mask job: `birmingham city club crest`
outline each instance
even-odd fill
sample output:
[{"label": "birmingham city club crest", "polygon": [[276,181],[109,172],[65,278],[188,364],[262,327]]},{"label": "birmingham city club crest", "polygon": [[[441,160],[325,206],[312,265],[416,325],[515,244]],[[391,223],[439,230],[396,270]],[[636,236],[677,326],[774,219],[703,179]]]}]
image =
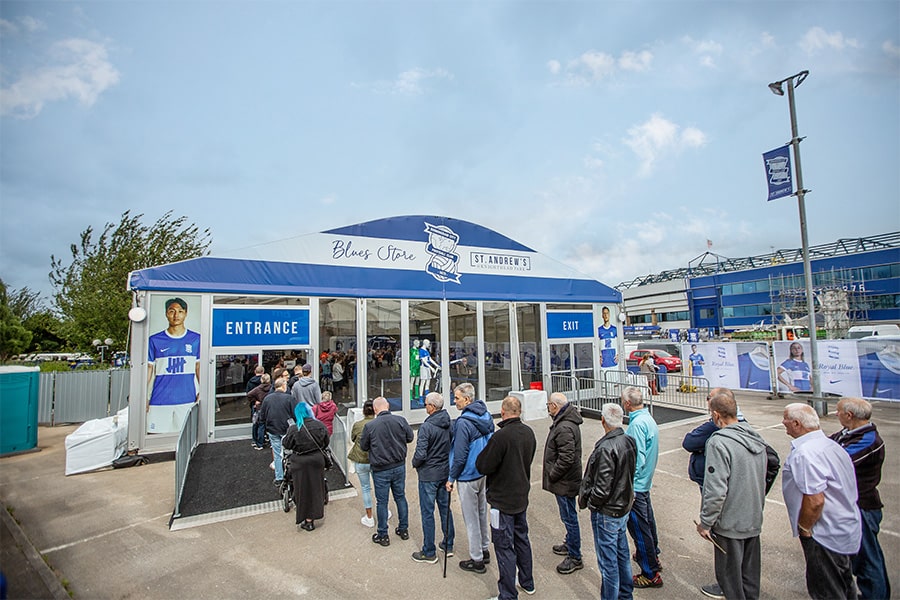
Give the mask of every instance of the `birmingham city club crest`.
[{"label": "birmingham city club crest", "polygon": [[429,234],[428,243],[425,250],[431,257],[426,267],[426,271],[439,281],[444,282],[452,281],[460,284],[458,270],[459,256],[455,251],[460,237],[445,225],[435,225],[425,222],[425,232]]}]

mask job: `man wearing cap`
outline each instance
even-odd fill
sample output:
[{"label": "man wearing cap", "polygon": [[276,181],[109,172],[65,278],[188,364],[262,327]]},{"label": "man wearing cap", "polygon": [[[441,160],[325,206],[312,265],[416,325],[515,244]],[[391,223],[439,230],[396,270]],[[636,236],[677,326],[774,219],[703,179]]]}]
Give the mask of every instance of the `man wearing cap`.
[{"label": "man wearing cap", "polygon": [[321,402],[321,390],[318,383],[311,377],[312,367],[309,363],[302,365],[301,376],[290,390],[294,400],[293,403],[294,406],[301,401],[306,403],[311,408],[315,405]]},{"label": "man wearing cap", "polygon": [[147,433],[170,433],[180,431],[184,418],[199,396],[200,334],[185,328],[188,306],[184,299],[176,297],[165,301],[165,312],[169,327],[149,337],[148,349],[148,392]]}]

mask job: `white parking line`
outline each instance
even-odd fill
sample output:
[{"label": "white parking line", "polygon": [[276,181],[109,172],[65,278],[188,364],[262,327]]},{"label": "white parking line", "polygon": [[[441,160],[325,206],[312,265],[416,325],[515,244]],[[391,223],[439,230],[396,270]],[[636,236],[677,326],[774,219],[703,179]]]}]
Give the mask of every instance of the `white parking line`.
[{"label": "white parking line", "polygon": [[42,550],[41,549],[40,554],[46,554],[71,547],[116,533],[127,530],[134,527],[163,518],[167,518],[171,516],[171,512],[166,514],[112,530],[76,541]]}]

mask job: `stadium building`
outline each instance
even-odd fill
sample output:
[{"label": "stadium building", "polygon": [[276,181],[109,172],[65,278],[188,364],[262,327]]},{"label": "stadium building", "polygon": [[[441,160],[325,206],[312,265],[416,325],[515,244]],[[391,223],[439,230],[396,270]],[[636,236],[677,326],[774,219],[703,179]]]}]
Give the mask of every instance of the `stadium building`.
[{"label": "stadium building", "polygon": [[[729,258],[707,252],[691,261],[687,267],[665,271],[620,283],[616,288],[622,292],[626,322],[626,335],[690,328],[706,329],[711,334],[728,334],[735,331],[793,323],[807,316],[807,301],[801,248],[779,250],[765,254],[743,258]],[[862,324],[900,323],[900,231],[868,237],[840,239],[832,243],[809,247],[818,326],[827,329],[830,337],[844,337],[850,326]]]}]

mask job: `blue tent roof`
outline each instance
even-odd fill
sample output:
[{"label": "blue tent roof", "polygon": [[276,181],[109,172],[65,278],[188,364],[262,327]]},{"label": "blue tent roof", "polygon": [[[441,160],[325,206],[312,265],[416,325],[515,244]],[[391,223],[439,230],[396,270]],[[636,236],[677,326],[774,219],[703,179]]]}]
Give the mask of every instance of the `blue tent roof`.
[{"label": "blue tent roof", "polygon": [[526,302],[621,302],[621,293],[490,229],[463,220],[432,216],[403,216],[382,219],[260,245],[234,252],[229,256],[203,257],[135,271],[130,276],[130,289],[260,295],[519,301]]}]

